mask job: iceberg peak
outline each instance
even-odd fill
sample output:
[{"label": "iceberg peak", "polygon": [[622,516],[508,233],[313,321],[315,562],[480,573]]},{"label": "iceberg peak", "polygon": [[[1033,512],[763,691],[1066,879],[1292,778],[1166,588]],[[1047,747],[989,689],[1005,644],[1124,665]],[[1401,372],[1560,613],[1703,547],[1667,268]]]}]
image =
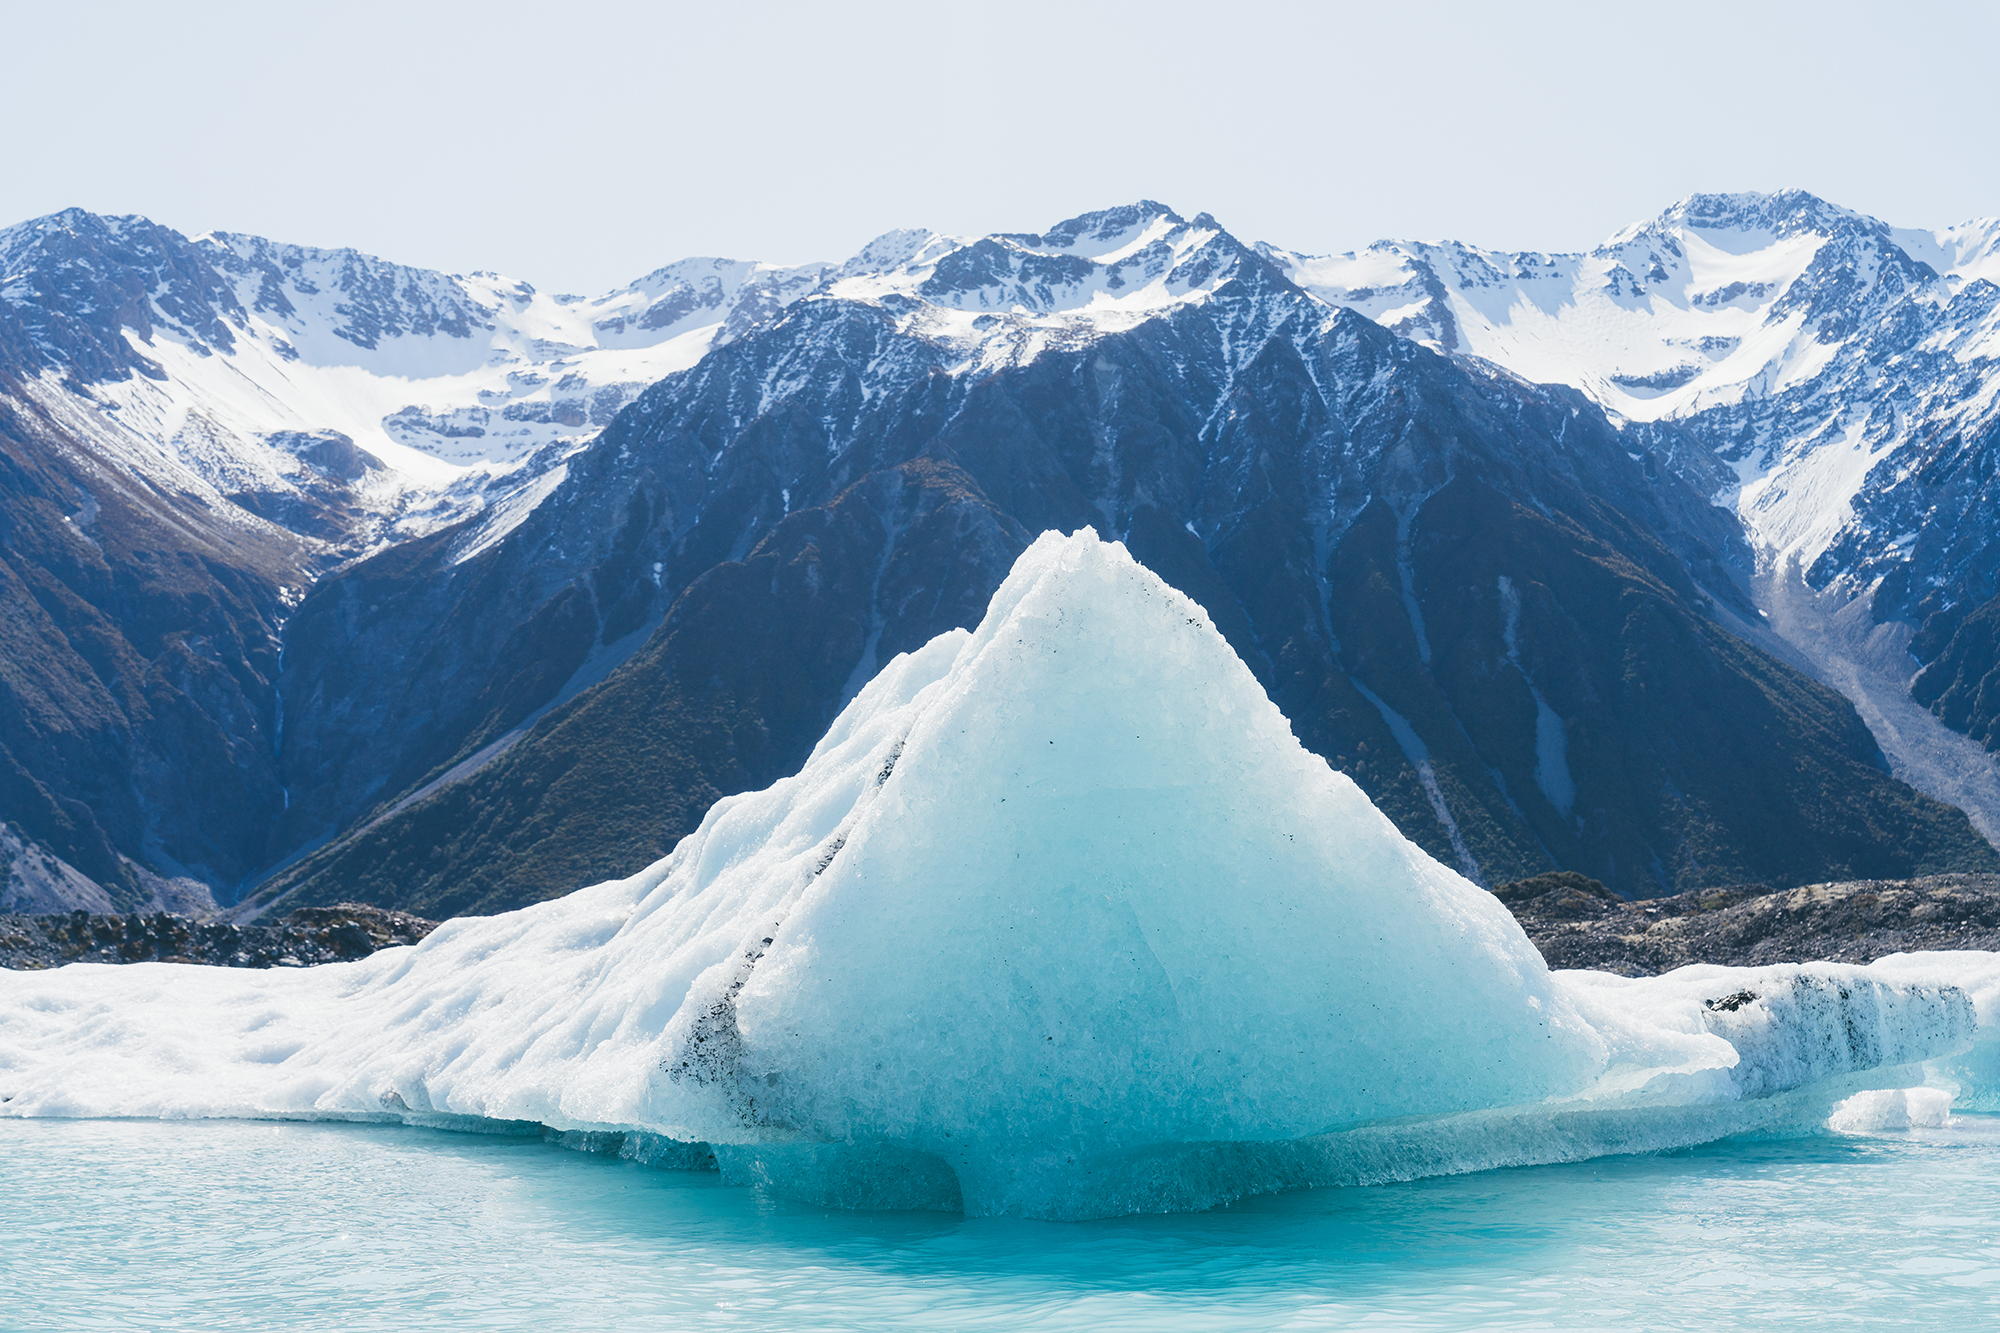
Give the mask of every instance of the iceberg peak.
[{"label": "iceberg peak", "polygon": [[1576,1090],[1595,1074],[1604,1046],[1553,989],[1542,961],[1499,902],[1407,841],[1352,782],[1309,751],[1198,606],[1091,530],[1044,536],[1024,555],[947,671],[912,702],[889,779],[844,827],[839,854],[801,893],[735,1001],[747,1072],[767,1116],[816,1139],[889,1140],[945,1157],[962,1177],[1056,1154],[1067,1160],[1168,1142],[1290,1139],[1353,1123],[1531,1101]]}]

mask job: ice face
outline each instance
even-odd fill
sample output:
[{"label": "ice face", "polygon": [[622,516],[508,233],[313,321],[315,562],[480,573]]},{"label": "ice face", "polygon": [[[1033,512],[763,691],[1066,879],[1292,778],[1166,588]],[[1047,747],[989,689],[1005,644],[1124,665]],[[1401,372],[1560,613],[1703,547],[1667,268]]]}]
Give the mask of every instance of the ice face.
[{"label": "ice face", "polygon": [[964,1174],[995,1156],[1075,1156],[1165,1142],[1288,1139],[1367,1121],[1527,1102],[1577,1090],[1595,1074],[1605,1047],[1552,986],[1540,959],[1499,903],[1406,841],[1351,782],[1306,750],[1201,610],[1110,544],[1046,536],[1026,556],[919,711],[879,792],[855,817],[839,853],[797,902],[735,1000],[746,1072],[771,1118],[827,1140],[892,1140],[944,1156]]},{"label": "ice face", "polygon": [[466,1127],[525,1120],[584,1135],[620,1131],[713,1145],[726,1177],[829,1203],[1068,1217],[1208,1206],[1246,1193],[1675,1146],[1742,1131],[1819,1125],[1850,1094],[1923,1082],[1919,1063],[1972,1047],[1975,1004],[1953,983],[1973,954],[1900,972],[1831,966],[1687,970],[1647,981],[1549,971],[1500,903],[1405,840],[1349,780],[1309,753],[1197,606],[1088,531],[1043,538],[1022,556],[976,633],[954,632],[894,661],[852,701],[796,777],[717,803],[698,830],[646,872],[504,916],[448,922],[420,945],[311,971],[245,972],[156,964],[0,974],[0,1113],[15,1115],[278,1115],[389,1118]]},{"label": "ice face", "polygon": [[1951,1094],[1954,1108],[1980,1112],[2000,1112],[2000,953],[1965,951],[1926,951],[1889,956],[1871,965],[1870,971],[1906,983],[1951,983],[1966,992],[1976,1011],[1976,1043],[1970,1048],[1929,1064],[1930,1081]]}]

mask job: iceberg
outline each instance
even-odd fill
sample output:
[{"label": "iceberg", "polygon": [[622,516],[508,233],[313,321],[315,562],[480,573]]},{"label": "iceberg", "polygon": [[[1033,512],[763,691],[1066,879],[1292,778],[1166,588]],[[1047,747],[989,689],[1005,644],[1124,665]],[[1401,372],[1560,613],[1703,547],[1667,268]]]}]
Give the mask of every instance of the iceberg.
[{"label": "iceberg", "polygon": [[1919,1087],[1945,1069],[1984,1078],[2000,989],[1996,955],[1925,955],[1864,967],[1688,968],[1651,980],[1550,971],[1500,901],[1407,841],[1352,781],[1309,753],[1201,608],[1090,530],[1044,536],[1023,554],[975,632],[953,631],[892,662],[844,709],[796,777],[716,803],[697,831],[643,873],[502,916],[449,921],[420,944],[318,968],[253,972],[156,963],[0,974],[0,1115],[391,1119],[467,1129],[530,1121],[577,1145],[684,1166],[712,1151],[726,1178],[826,1204],[1068,1218],[1204,1208],[1252,1193],[1682,1146],[1736,1133],[1814,1130],[1857,1093]]}]

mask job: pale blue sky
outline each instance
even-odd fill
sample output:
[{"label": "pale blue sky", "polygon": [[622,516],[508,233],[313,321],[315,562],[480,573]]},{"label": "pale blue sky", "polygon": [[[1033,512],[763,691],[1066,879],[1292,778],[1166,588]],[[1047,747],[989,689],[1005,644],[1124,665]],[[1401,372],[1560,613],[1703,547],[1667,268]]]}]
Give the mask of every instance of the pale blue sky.
[{"label": "pale blue sky", "polygon": [[1323,253],[1386,237],[1453,238],[1502,247],[1583,248],[1691,191],[1801,187],[1904,226],[1934,227],[2000,212],[1999,5],[1972,2],[1536,4],[1057,3],[647,4],[610,0],[549,4],[344,0],[340,4],[0,0],[6,71],[0,90],[9,144],[0,173],[0,224],[71,206],[144,214],[190,233],[215,227],[364,250],[443,270],[496,269],[548,289],[598,292],[686,254],[840,259],[891,226],[1031,231],[1080,211],[1150,195],[1189,213],[1208,210],[1239,235]]}]

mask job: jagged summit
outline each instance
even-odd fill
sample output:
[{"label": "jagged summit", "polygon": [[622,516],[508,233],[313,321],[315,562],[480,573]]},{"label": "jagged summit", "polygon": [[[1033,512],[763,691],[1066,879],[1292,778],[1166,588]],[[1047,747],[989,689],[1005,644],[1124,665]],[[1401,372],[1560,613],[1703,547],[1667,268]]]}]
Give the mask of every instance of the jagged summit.
[{"label": "jagged summit", "polygon": [[140,215],[99,214],[79,207],[71,207],[0,228],[0,264],[9,275],[23,262],[22,257],[38,246],[59,245],[63,239],[121,238],[135,231],[153,229],[158,225]]},{"label": "jagged summit", "polygon": [[[327,333],[364,352],[381,352],[386,341],[440,337],[463,341],[494,330],[496,310],[490,301],[480,301],[472,279],[392,263],[351,248],[329,249],[280,243],[247,234],[213,231],[191,238],[190,245],[234,283],[244,307],[268,318],[296,339]],[[483,274],[490,295],[518,302],[532,297],[533,287]],[[320,329],[314,316],[331,314]]]},{"label": "jagged summit", "polygon": [[[1029,321],[1087,336],[1089,326],[1122,327],[1185,301],[1200,300],[1251,267],[1267,282],[1276,277],[1253,251],[1242,245],[1205,212],[1191,222],[1164,205],[1149,200],[1079,215],[1040,233],[997,233],[977,238],[955,238],[927,232],[891,233],[870,244],[818,293],[821,298],[869,301],[916,300],[931,308]],[[992,343],[1007,337],[992,323],[963,328],[949,322],[939,329],[962,341]]]},{"label": "jagged summit", "polygon": [[126,379],[135,372],[158,381],[168,377],[159,362],[125,340],[128,329],[139,344],[153,344],[156,333],[182,341],[202,355],[233,350],[245,316],[230,285],[179,234],[139,216],[102,216],[74,208],[0,230],[0,321],[14,326],[18,339],[14,362],[25,353],[32,364],[4,366],[15,374],[45,368],[84,382]]},{"label": "jagged summit", "polygon": [[[1684,229],[1762,232],[1779,239],[1809,233],[1825,236],[1857,227],[1881,228],[1884,224],[1798,188],[1770,192],[1694,193],[1674,203],[1653,220],[1626,230],[1630,232],[1645,228],[1664,230]],[[1616,245],[1616,237],[1606,245]]]},{"label": "jagged summit", "polygon": [[1090,257],[1100,257],[1128,246],[1138,237],[1158,226],[1165,231],[1184,225],[1184,219],[1170,207],[1152,200],[1141,200],[1134,203],[1084,213],[1056,224],[1040,235],[1029,233],[996,233],[995,238],[1031,249],[1062,252]]}]

